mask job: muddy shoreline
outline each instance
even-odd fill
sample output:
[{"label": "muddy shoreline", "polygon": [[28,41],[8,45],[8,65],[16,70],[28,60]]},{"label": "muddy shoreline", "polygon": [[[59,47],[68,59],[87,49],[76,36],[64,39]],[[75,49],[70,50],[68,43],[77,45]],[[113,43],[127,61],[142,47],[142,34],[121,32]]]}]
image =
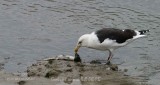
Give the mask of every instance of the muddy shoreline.
[{"label": "muddy shoreline", "polygon": [[17,74],[7,73],[3,71],[0,71],[1,76],[0,79],[1,84],[10,85],[41,85],[45,84],[46,85],[50,85],[54,83],[54,85],[141,85],[137,82],[138,80],[138,79],[126,75],[123,73],[125,72],[120,69],[118,69],[118,66],[113,64],[111,65],[100,64],[94,61],[95,62],[87,63],[76,63],[71,60],[65,59],[55,59],[49,58],[51,59],[44,60],[40,60],[28,67],[26,73],[21,73]]}]

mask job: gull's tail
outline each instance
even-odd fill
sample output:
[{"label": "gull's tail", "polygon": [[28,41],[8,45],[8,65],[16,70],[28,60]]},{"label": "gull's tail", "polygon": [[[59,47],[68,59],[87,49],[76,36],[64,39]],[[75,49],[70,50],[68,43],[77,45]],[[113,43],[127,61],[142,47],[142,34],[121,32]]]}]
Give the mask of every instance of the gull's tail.
[{"label": "gull's tail", "polygon": [[136,36],[134,36],[134,39],[139,39],[137,38],[145,37],[147,35],[143,35],[146,33],[150,31],[151,30],[142,30],[138,31],[134,31],[136,32]]},{"label": "gull's tail", "polygon": [[141,30],[139,31],[140,35],[142,35],[150,31],[151,30]]}]

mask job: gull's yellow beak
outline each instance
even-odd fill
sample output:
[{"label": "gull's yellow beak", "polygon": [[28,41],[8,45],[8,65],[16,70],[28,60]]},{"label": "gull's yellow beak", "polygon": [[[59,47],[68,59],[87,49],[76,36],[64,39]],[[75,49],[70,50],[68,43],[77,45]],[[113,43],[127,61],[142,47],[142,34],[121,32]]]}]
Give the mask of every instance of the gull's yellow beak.
[{"label": "gull's yellow beak", "polygon": [[75,53],[77,53],[80,47],[80,45],[77,45],[74,50]]}]

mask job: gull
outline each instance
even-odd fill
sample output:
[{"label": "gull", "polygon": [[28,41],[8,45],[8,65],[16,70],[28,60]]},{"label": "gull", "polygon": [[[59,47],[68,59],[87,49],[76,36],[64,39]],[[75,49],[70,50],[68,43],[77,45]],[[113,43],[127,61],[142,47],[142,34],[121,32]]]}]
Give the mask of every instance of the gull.
[{"label": "gull", "polygon": [[113,51],[121,47],[125,46],[130,43],[137,39],[141,38],[146,36],[147,35],[143,35],[147,32],[149,32],[149,30],[140,30],[140,31],[129,29],[122,29],[124,30],[112,28],[104,28],[93,32],[89,34],[85,34],[81,36],[78,40],[77,44],[74,51],[75,53],[75,57],[74,61],[77,62],[81,62],[81,60],[78,54],[78,51],[80,47],[85,47],[98,50],[103,51],[109,51],[109,56],[107,60],[107,64],[109,64],[111,59],[112,59],[113,55]]}]

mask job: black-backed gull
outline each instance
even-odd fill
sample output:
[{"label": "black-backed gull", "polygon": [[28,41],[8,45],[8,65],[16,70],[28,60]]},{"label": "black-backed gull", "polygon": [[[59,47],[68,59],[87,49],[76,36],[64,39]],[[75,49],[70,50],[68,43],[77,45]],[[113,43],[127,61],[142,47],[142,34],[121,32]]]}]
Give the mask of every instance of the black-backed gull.
[{"label": "black-backed gull", "polygon": [[121,30],[121,29],[108,28],[104,28],[102,29],[101,29],[91,33],[92,34],[85,34],[80,37],[77,43],[76,47],[74,51],[75,51],[75,59],[74,59],[76,62],[81,61],[81,60],[77,52],[80,47],[87,47],[93,49],[104,51],[109,51],[109,56],[107,60],[107,63],[110,63],[110,61],[113,56],[113,51],[118,48],[121,47],[125,46],[126,45],[139,38],[146,36],[146,35],[143,34],[150,31],[148,30],[142,30],[140,31],[128,29]]}]

